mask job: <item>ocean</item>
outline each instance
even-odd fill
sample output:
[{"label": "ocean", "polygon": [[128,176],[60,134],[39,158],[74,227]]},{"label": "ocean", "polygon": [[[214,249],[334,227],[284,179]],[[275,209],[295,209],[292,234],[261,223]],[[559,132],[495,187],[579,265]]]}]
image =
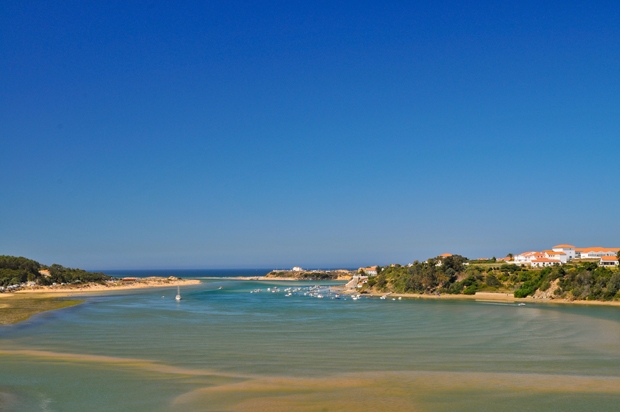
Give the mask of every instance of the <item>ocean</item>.
[{"label": "ocean", "polygon": [[[175,303],[176,288],[125,291],[96,296],[87,295],[85,304],[41,314],[17,325],[0,327],[0,411],[475,411],[617,411],[620,404],[620,307],[537,304],[518,305],[477,301],[363,298],[359,300],[335,299],[324,290],[322,299],[306,295],[307,287],[317,284],[328,286],[344,282],[243,281],[230,279],[231,271],[192,272],[167,270],[165,275],[200,277],[201,284],[182,288],[183,301]],[[267,271],[236,271],[234,276],[257,276]],[[134,271],[120,273],[115,276],[137,276]]]}]

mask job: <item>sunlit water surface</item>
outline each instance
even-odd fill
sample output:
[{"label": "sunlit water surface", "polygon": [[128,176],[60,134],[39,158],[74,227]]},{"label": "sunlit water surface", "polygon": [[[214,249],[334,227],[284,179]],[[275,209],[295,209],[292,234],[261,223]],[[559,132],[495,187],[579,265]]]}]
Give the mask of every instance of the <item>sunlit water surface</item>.
[{"label": "sunlit water surface", "polygon": [[[155,289],[86,297],[86,304],[40,315],[14,326],[0,328],[0,411],[361,411],[618,411],[620,400],[620,308],[529,304],[525,306],[469,301],[350,299],[313,298],[299,293],[286,296],[285,288],[310,286],[317,282],[275,282],[204,278],[201,285],[182,288],[183,301],[174,302],[175,289]],[[266,288],[279,287],[280,293],[267,292]]]}]

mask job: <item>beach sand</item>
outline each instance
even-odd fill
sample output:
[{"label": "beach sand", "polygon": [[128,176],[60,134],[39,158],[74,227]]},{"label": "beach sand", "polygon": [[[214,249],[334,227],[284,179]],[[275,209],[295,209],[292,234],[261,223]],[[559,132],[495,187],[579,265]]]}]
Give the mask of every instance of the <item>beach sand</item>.
[{"label": "beach sand", "polygon": [[0,299],[4,296],[16,294],[49,294],[55,296],[69,296],[77,294],[127,290],[164,287],[193,285],[200,284],[202,281],[195,279],[174,279],[159,277],[151,277],[147,278],[139,278],[135,281],[125,282],[127,281],[108,282],[105,284],[99,284],[93,283],[78,285],[72,285],[40,286],[26,287],[14,292],[0,294]]},{"label": "beach sand", "polygon": [[82,303],[82,300],[68,299],[58,299],[61,298],[89,294],[101,294],[118,291],[166,287],[183,286],[199,284],[200,280],[187,280],[183,279],[151,277],[152,278],[140,278],[135,281],[127,282],[120,281],[103,284],[62,285],[54,286],[39,286],[29,287],[13,292],[0,294],[0,325],[7,325],[16,323],[26,320],[36,314],[52,310],[60,309]]}]

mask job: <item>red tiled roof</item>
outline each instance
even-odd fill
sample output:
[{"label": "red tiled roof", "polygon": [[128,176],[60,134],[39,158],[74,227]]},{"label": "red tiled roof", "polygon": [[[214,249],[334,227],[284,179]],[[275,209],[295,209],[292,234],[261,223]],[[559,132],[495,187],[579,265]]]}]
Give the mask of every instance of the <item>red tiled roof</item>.
[{"label": "red tiled roof", "polygon": [[543,253],[542,252],[530,251],[529,252],[525,252],[519,255],[520,256],[528,256],[541,255],[542,257]]},{"label": "red tiled roof", "polygon": [[598,246],[593,247],[579,248],[574,249],[583,253],[596,252],[616,252],[620,251],[620,248],[606,248]]}]

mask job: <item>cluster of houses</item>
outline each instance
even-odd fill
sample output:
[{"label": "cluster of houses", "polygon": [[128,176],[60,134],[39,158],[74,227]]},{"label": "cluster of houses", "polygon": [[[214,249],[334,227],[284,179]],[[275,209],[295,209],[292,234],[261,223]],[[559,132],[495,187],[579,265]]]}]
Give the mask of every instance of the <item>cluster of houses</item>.
[{"label": "cluster of houses", "polygon": [[530,251],[513,256],[512,260],[508,260],[507,263],[522,264],[534,267],[543,267],[564,264],[576,259],[583,260],[597,261],[600,266],[618,266],[619,263],[617,255],[620,250],[620,248],[590,247],[579,248],[568,244],[561,244],[553,247],[549,250],[539,251]]},{"label": "cluster of houses", "polygon": [[[610,267],[619,266],[619,261],[618,256],[620,248],[609,248],[597,246],[580,248],[569,244],[559,244],[548,250],[538,251],[530,251],[515,255],[509,254],[508,257],[496,259],[496,261],[502,261],[508,264],[524,265],[534,267],[545,267],[565,264],[574,260],[596,262],[600,266],[605,266]],[[356,272],[366,276],[374,276],[378,274],[378,266],[370,266],[368,267],[360,267]],[[453,255],[449,253],[445,253],[438,256],[435,264],[441,267],[443,259]],[[294,267],[291,271],[303,271],[302,267]],[[488,258],[478,258],[477,261],[492,260]]]},{"label": "cluster of houses", "polygon": [[[600,266],[606,266],[608,267],[619,266],[618,255],[620,248],[609,248],[597,246],[580,248],[569,244],[562,244],[554,246],[550,250],[536,251],[530,251],[515,255],[510,254],[504,258],[494,259],[497,261],[501,261],[508,264],[514,264],[535,267],[545,267],[565,264],[571,261],[585,261],[596,262]],[[439,259],[436,265],[441,266],[442,260],[452,255],[447,253],[438,256]],[[475,261],[486,261],[492,259],[486,258],[479,258]]]}]

